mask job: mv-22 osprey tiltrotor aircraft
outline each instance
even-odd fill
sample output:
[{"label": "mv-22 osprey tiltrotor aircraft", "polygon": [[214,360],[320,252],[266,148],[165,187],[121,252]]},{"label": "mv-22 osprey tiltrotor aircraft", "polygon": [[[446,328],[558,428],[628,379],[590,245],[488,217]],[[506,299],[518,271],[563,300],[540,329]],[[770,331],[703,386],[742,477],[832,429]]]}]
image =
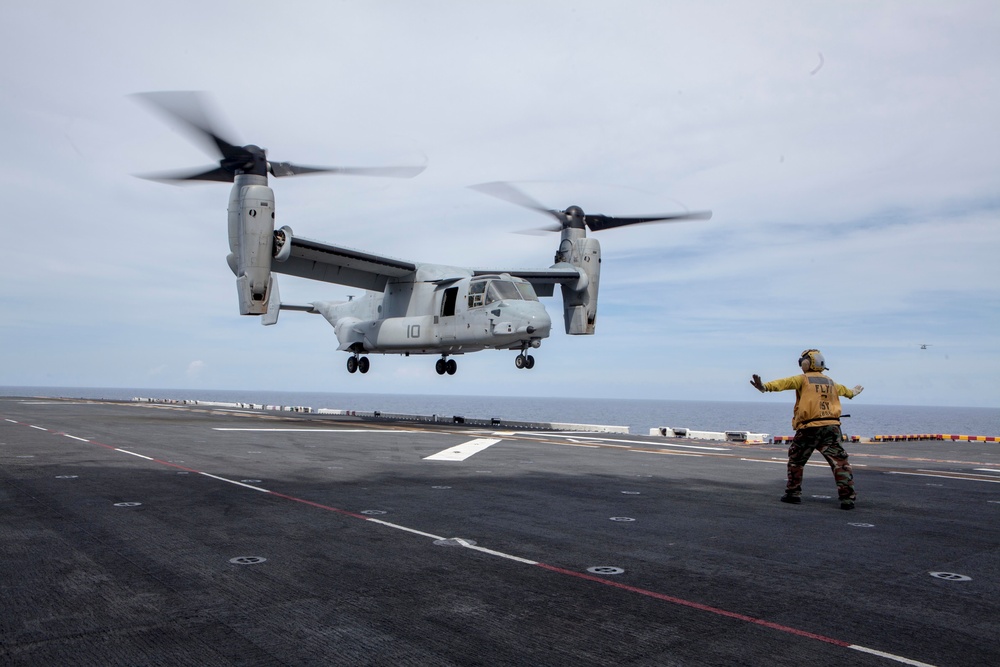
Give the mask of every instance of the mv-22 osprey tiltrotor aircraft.
[{"label": "mv-22 osprey tiltrotor aircraft", "polygon": [[[421,167],[346,168],[305,166],[268,161],[266,151],[254,145],[237,146],[221,138],[210,122],[201,99],[196,93],[151,93],[140,96],[211,142],[221,156],[218,166],[194,173],[163,175],[150,178],[176,181],[199,180],[233,182],[228,209],[229,244],[228,264],[236,276],[240,315],[260,315],[265,326],[277,323],[279,310],[294,310],[320,314],[334,327],[340,350],[348,352],[347,371],[367,373],[371,365],[367,354],[438,355],[436,373],[454,375],[458,364],[451,356],[489,349],[516,350],[515,367],[531,369],[535,358],[528,353],[550,335],[551,319],[538,298],[552,296],[557,283],[562,290],[565,332],[572,335],[592,335],[595,331],[601,258],[599,241],[586,236],[586,228],[595,231],[633,224],[711,218],[711,212],[622,217],[586,214],[574,205],[563,211],[547,209],[507,183],[491,183],[473,188],[554,217],[558,224],[548,229],[562,234],[552,267],[535,269],[477,269],[406,261],[295,236],[288,225],[276,229],[275,199],[268,182],[268,174],[278,177],[323,172],[356,175],[411,177],[423,171]],[[319,301],[304,305],[281,302],[275,272],[366,290],[363,296],[345,302]]]}]

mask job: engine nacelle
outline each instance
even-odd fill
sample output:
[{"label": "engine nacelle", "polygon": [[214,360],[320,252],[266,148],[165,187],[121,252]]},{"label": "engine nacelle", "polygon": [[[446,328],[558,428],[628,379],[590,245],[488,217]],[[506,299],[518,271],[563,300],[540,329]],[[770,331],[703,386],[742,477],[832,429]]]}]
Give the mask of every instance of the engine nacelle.
[{"label": "engine nacelle", "polygon": [[595,333],[600,272],[601,256],[600,245],[597,239],[586,237],[573,238],[572,230],[568,230],[569,234],[565,233],[556,256],[557,264],[563,262],[571,264],[582,273],[581,278],[576,284],[565,284],[561,286],[563,300],[565,329],[568,335],[591,335]]},{"label": "engine nacelle", "polygon": [[240,315],[260,315],[267,312],[269,296],[270,272],[274,242],[275,207],[273,191],[267,185],[267,177],[241,174],[236,176],[234,187],[231,192],[228,211],[230,255],[227,259],[237,278],[237,284]]}]

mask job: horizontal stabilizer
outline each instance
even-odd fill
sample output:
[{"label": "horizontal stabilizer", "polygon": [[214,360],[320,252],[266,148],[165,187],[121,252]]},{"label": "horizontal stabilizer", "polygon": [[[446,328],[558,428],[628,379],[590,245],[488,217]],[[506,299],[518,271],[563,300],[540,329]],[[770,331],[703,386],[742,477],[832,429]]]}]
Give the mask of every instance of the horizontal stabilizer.
[{"label": "horizontal stabilizer", "polygon": [[301,304],[281,303],[277,279],[273,274],[270,278],[268,293],[269,297],[267,312],[261,316],[263,326],[269,326],[277,323],[279,314],[281,310],[287,310],[303,312],[319,313],[312,304]]}]

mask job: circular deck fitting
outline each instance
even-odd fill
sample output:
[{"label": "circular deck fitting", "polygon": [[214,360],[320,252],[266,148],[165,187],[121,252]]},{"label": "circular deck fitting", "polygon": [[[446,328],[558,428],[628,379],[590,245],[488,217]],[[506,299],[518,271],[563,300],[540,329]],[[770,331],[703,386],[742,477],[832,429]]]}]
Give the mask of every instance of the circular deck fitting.
[{"label": "circular deck fitting", "polygon": [[595,574],[612,575],[622,574],[625,570],[621,568],[612,566],[595,566],[587,568],[587,572]]},{"label": "circular deck fitting", "polygon": [[116,507],[135,507],[140,506],[143,504],[140,502],[121,502],[113,504]]},{"label": "circular deck fitting", "polygon": [[628,517],[611,517],[610,519],[611,521],[622,522],[632,522],[636,521],[636,519]]},{"label": "circular deck fitting", "polygon": [[971,577],[955,573],[943,572],[929,572],[930,576],[949,581],[971,581]]},{"label": "circular deck fitting", "polygon": [[229,563],[240,565],[252,565],[266,562],[266,558],[258,556],[240,556],[229,559]]}]

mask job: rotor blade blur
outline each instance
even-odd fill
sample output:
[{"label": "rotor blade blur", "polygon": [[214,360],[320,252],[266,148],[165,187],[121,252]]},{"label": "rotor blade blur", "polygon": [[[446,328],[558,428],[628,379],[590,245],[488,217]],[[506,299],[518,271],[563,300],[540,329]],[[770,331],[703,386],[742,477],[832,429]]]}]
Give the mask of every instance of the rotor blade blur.
[{"label": "rotor blade blur", "polygon": [[558,212],[548,209],[514,186],[506,182],[492,182],[469,186],[472,189],[526,208],[534,210],[551,215],[560,220],[562,219]]},{"label": "rotor blade blur", "polygon": [[194,91],[161,91],[134,94],[133,96],[160,112],[194,138],[196,142],[205,146],[210,154],[219,155],[227,159],[244,158],[245,151],[239,146],[223,138],[217,129],[218,123],[214,121],[209,109],[210,105],[206,94]]},{"label": "rotor blade blur", "polygon": [[554,224],[548,226],[518,230],[512,232],[520,235],[539,236],[545,236],[553,232],[560,232],[562,229],[562,225],[558,224]]},{"label": "rotor blade blur", "polygon": [[235,180],[232,173],[220,167],[194,172],[175,172],[156,174],[138,175],[139,178],[153,181],[176,184],[191,181],[205,181],[226,182],[231,183]]},{"label": "rotor blade blur", "polygon": [[592,231],[599,231],[612,228],[636,224],[672,222],[679,222],[693,220],[709,220],[712,216],[712,211],[699,211],[674,214],[667,214],[636,217],[614,217],[602,215],[585,215],[585,222]]},{"label": "rotor blade blur", "polygon": [[389,167],[317,167],[298,165],[286,162],[270,162],[270,171],[274,176],[279,177],[319,173],[331,173],[345,175],[409,178],[415,177],[425,170],[427,166],[419,166],[409,167],[405,166]]}]

